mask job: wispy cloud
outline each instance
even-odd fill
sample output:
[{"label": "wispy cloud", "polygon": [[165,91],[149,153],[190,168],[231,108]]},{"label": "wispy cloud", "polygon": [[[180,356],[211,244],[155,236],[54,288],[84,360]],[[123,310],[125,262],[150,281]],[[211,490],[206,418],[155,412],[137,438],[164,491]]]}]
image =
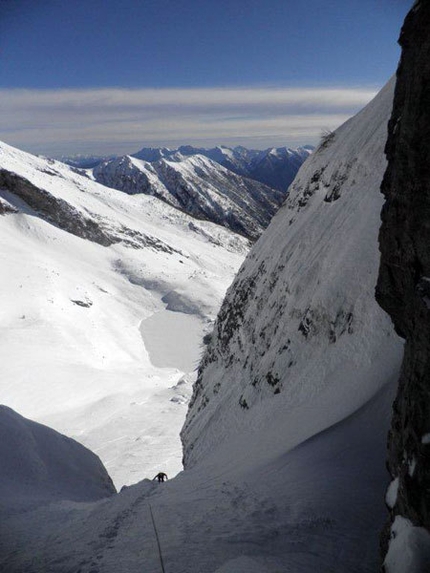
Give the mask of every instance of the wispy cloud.
[{"label": "wispy cloud", "polygon": [[132,152],[144,146],[174,146],[186,143],[197,145],[236,144],[259,147],[275,145],[296,145],[316,142],[324,129],[334,129],[374,97],[376,90],[371,88],[311,88],[249,87],[245,88],[144,89],[33,90],[15,89],[0,89],[0,138],[9,143],[37,153],[56,155],[63,153],[123,153]]}]

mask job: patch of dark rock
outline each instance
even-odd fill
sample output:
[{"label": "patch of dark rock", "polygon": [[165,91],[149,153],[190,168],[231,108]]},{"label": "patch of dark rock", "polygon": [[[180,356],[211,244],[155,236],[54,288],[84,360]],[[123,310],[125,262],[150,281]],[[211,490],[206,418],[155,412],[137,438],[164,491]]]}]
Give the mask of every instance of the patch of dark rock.
[{"label": "patch of dark rock", "polygon": [[302,334],[305,338],[308,338],[312,332],[314,323],[313,322],[313,317],[311,309],[307,309],[299,325],[298,329]]},{"label": "patch of dark rock", "polygon": [[353,312],[347,312],[343,310],[339,310],[334,320],[330,323],[329,338],[329,343],[335,343],[339,337],[346,333],[351,334],[353,333]]},{"label": "patch of dark rock", "polygon": [[59,174],[58,172],[47,168],[48,169],[41,169],[41,172],[48,175],[53,176],[58,176]]},{"label": "patch of dark rock", "polygon": [[90,240],[104,246],[108,246],[120,240],[110,237],[100,226],[97,221],[89,218],[65,201],[54,196],[45,190],[38,188],[29,181],[24,178],[4,169],[0,169],[0,186],[6,189],[13,194],[21,199],[41,217],[65,231],[85,239]]},{"label": "patch of dark rock", "polygon": [[70,299],[72,303],[73,303],[79,306],[87,308],[91,307],[93,304],[93,302],[89,300],[76,300]]},{"label": "patch of dark rock", "polygon": [[213,332],[212,332],[205,334],[202,340],[203,344],[207,346],[211,342],[212,338]]},{"label": "patch of dark rock", "polygon": [[330,203],[334,202],[339,199],[341,195],[340,190],[341,192],[341,185],[340,183],[336,183],[325,196],[324,199],[325,202]]},{"label": "patch of dark rock", "polygon": [[322,149],[328,148],[330,144],[334,141],[335,137],[335,132],[331,131],[326,131],[326,132],[322,134],[319,148],[324,148]]},{"label": "patch of dark rock", "polygon": [[170,254],[175,254],[183,255],[183,253],[173,248],[169,245],[155,238],[133,229],[123,226],[119,227],[119,233],[127,238],[122,237],[118,237],[118,241],[121,241],[125,246],[137,249],[144,247]]},{"label": "patch of dark rock", "polygon": [[15,214],[19,212],[17,208],[1,198],[0,199],[0,215],[13,214]]},{"label": "patch of dark rock", "polygon": [[227,298],[222,306],[218,316],[218,326],[217,333],[220,346],[223,351],[227,348],[229,342],[239,327],[242,323],[248,303],[252,298],[256,288],[256,281],[252,276],[242,281],[241,285],[237,285],[233,292],[233,298],[230,302]]},{"label": "patch of dark rock", "polygon": [[274,374],[270,371],[266,373],[266,380],[269,385],[273,387],[277,385],[280,381],[280,379],[278,375],[276,374]]}]

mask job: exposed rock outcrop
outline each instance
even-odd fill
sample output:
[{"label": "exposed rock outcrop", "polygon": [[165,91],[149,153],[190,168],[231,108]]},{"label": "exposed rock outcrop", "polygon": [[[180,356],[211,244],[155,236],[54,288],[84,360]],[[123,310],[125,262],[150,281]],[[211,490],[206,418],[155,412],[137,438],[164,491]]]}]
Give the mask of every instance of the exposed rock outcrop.
[{"label": "exposed rock outcrop", "polygon": [[[37,215],[67,232],[79,237],[96,243],[106,247],[121,242],[131,248],[139,249],[145,247],[165,252],[183,254],[162,241],[135,230],[113,224],[97,214],[79,209],[61,198],[56,196],[44,189],[35,185],[25,178],[15,173],[0,168],[0,189],[4,190],[28,205]],[[19,209],[4,199],[0,200],[0,214],[17,213]],[[60,179],[61,175],[53,172],[48,174],[56,176]]]},{"label": "exposed rock outcrop", "polygon": [[[430,531],[430,248],[430,3],[422,1],[416,3],[406,18],[399,41],[403,50],[397,74],[397,83],[386,151],[388,165],[381,189],[387,201],[383,208],[380,235],[381,263],[376,295],[379,303],[390,315],[398,333],[406,339],[405,351],[397,398],[394,404],[392,425],[389,437],[388,467],[393,479],[387,499],[391,512],[391,518],[382,538],[383,553],[391,546],[385,562],[387,571],[404,571],[392,555],[398,542],[391,543],[396,537],[401,519],[414,532],[422,536],[422,528]],[[424,559],[414,571],[429,571],[430,562]],[[408,571],[412,570],[412,565],[408,565]]]}]

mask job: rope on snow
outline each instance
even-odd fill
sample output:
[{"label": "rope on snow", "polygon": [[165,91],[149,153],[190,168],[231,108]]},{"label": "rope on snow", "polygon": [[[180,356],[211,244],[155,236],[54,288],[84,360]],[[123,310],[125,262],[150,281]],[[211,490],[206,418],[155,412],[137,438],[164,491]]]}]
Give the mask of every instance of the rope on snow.
[{"label": "rope on snow", "polygon": [[153,513],[152,508],[150,504],[148,504],[152,521],[153,526],[157,543],[160,561],[161,569],[162,573],[165,573],[165,571],[162,554],[161,547],[160,543],[157,529]]}]

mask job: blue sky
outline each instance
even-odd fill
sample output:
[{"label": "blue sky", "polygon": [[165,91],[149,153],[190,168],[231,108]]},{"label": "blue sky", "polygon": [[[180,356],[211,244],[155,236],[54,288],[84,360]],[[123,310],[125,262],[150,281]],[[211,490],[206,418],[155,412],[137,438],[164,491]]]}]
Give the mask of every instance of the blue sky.
[{"label": "blue sky", "polygon": [[199,145],[240,144],[262,148],[274,145],[294,145],[316,141],[323,130],[334,128],[365,104],[395,71],[400,51],[396,42],[402,22],[411,4],[410,0],[295,0],[156,0],[0,0],[0,136],[3,140],[31,151],[50,154],[131,152],[143,146],[172,145],[187,143]]}]

